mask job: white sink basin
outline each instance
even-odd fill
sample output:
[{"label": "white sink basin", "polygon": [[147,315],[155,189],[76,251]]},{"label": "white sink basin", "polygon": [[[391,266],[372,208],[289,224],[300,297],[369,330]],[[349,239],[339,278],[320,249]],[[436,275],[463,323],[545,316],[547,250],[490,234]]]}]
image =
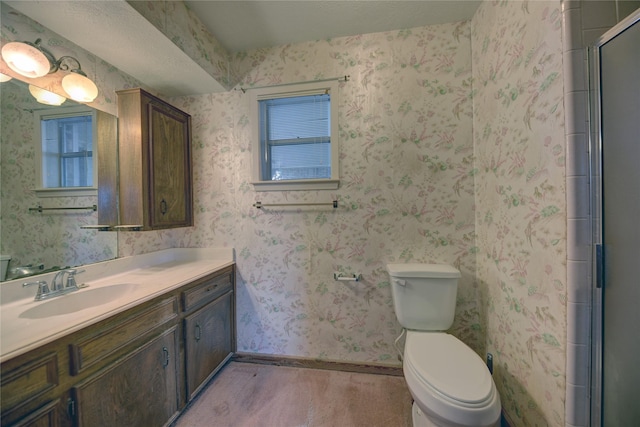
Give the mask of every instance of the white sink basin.
[{"label": "white sink basin", "polygon": [[88,308],[100,306],[125,297],[135,289],[139,285],[128,283],[103,286],[95,288],[82,289],[66,295],[55,297],[51,299],[37,304],[19,314],[19,318],[38,319],[68,314],[83,310]]}]

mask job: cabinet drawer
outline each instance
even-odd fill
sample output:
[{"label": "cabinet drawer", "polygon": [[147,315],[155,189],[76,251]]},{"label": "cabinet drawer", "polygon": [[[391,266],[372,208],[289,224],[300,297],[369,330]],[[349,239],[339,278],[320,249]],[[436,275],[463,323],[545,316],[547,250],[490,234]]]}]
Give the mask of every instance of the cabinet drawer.
[{"label": "cabinet drawer", "polygon": [[12,427],[59,427],[59,421],[58,408],[60,404],[60,399],[57,399],[49,403],[27,415],[27,416],[12,425]]},{"label": "cabinet drawer", "polygon": [[230,268],[213,277],[204,278],[202,282],[191,288],[183,292],[183,307],[184,311],[188,311],[212,301],[232,288],[233,282],[233,270]]},{"label": "cabinet drawer", "polygon": [[100,333],[84,337],[70,344],[71,374],[76,375],[91,366],[103,360],[144,335],[148,332],[178,316],[177,298],[173,297],[162,301],[140,312],[133,316],[113,324],[106,328],[102,329]]},{"label": "cabinet drawer", "polygon": [[6,371],[3,368],[2,375],[1,398],[3,418],[8,417],[9,414],[22,406],[32,402],[40,396],[53,389],[58,385],[58,370],[57,357],[56,353],[52,352],[36,359],[15,369]]}]

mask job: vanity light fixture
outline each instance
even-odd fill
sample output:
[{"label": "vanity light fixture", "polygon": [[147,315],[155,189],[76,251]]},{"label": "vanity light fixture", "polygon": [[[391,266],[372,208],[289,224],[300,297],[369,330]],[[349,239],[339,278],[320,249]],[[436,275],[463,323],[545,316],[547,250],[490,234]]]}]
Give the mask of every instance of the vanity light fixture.
[{"label": "vanity light fixture", "polygon": [[54,57],[48,52],[40,46],[40,39],[37,39],[35,43],[27,42],[11,42],[6,44],[2,47],[1,54],[3,59],[12,70],[28,78],[36,78],[44,76],[52,71],[52,65],[55,61]]},{"label": "vanity light fixture", "polygon": [[[97,97],[98,93],[97,87],[93,81],[87,77],[85,73],[80,69],[80,65],[78,61],[78,69],[71,69],[69,74],[66,75],[62,80],[62,86],[65,91],[70,97],[72,99],[78,102],[84,103],[91,102]],[[67,58],[76,59],[71,57],[65,57]]]},{"label": "vanity light fixture", "polygon": [[54,93],[38,87],[37,86],[29,85],[28,87],[31,94],[37,101],[42,104],[58,106],[65,102],[67,98]]},{"label": "vanity light fixture", "polygon": [[82,71],[80,63],[76,58],[69,56],[63,56],[57,59],[41,45],[41,39],[37,39],[35,43],[27,42],[11,42],[4,45],[1,52],[2,58],[12,70],[28,78],[36,78],[61,70],[70,72],[62,80],[62,87],[72,100],[85,103],[93,101],[98,96],[98,89],[94,82]]}]

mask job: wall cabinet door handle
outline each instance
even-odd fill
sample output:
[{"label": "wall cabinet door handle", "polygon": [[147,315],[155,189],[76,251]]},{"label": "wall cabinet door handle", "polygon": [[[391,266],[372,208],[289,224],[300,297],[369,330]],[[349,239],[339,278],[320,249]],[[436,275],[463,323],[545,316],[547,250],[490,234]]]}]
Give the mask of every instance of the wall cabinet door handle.
[{"label": "wall cabinet door handle", "polygon": [[198,341],[201,339],[201,328],[199,324],[200,323],[196,323],[195,328],[195,340]]},{"label": "wall cabinet door handle", "polygon": [[162,199],[160,203],[160,210],[163,215],[167,213],[168,207],[167,202],[164,200],[166,199]]}]

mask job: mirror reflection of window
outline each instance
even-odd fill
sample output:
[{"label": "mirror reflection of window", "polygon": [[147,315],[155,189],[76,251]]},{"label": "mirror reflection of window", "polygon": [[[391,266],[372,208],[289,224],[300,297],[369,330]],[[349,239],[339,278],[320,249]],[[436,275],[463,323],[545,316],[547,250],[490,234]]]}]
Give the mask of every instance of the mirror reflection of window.
[{"label": "mirror reflection of window", "polygon": [[85,190],[95,187],[96,180],[95,173],[96,172],[94,151],[95,127],[95,116],[93,111],[81,108],[73,108],[60,112],[52,113],[45,110],[38,112],[37,116],[40,132],[37,147],[38,167],[40,174],[37,186],[43,190],[50,190],[57,189],[71,191],[79,189]]}]

